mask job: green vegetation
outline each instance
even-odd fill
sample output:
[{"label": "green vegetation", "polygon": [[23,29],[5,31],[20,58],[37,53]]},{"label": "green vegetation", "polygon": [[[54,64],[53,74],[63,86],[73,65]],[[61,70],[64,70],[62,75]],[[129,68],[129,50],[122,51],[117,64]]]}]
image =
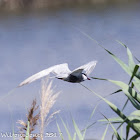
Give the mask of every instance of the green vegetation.
[{"label": "green vegetation", "polygon": [[96,6],[100,5],[113,4],[111,3],[118,4],[126,2],[125,3],[127,4],[129,2],[139,1],[137,0],[129,0],[131,1],[125,0],[0,0],[0,10],[4,10],[8,11],[15,10],[13,11],[18,10],[28,9],[30,10],[34,9],[47,8],[60,8],[60,7],[62,8],[66,6],[66,7],[75,6],[80,6],[91,5]]},{"label": "green vegetation", "polygon": [[[128,47],[122,43],[118,41],[116,41],[122,45],[122,46],[126,48],[127,53],[128,57],[128,64],[126,64],[114,54],[102,46],[96,41],[96,43],[106,51],[121,67],[130,77],[130,79],[127,84],[121,81],[110,80],[110,79],[92,77],[93,79],[100,80],[104,80],[116,85],[120,88],[115,92],[112,94],[116,94],[120,92],[121,92],[127,97],[127,101],[122,103],[123,107],[124,108],[120,109],[114,104],[87,87],[82,84],[81,85],[89,91],[98,97],[108,105],[112,110],[112,111],[116,113],[117,117],[113,118],[108,118],[103,114],[101,115],[105,118],[101,120],[98,120],[92,124],[85,127],[85,129],[81,130],[79,128],[77,124],[73,118],[72,117],[73,127],[75,131],[72,135],[66,124],[61,117],[60,117],[63,127],[66,132],[67,136],[67,138],[65,138],[61,130],[60,125],[61,124],[56,123],[56,127],[58,128],[58,131],[62,140],[84,140],[85,138],[86,133],[88,130],[88,128],[94,127],[94,124],[97,123],[105,122],[107,126],[106,127],[104,132],[100,140],[104,140],[108,130],[109,125],[111,127],[113,131],[112,138],[113,140],[115,136],[117,140],[135,140],[139,137],[140,137],[140,87],[140,71],[139,73],[140,61],[135,57],[134,57]],[[52,83],[47,84],[45,81],[42,85],[41,104],[39,113],[35,116],[33,116],[34,112],[39,108],[34,106],[36,106],[36,102],[34,99],[31,108],[28,112],[27,119],[28,117],[28,121],[26,122],[20,120],[19,123],[23,126],[19,129],[21,130],[25,130],[27,131],[22,134],[30,135],[33,130],[34,130],[36,125],[39,124],[36,122],[40,120],[40,127],[41,127],[40,131],[42,135],[44,133],[44,129],[48,124],[47,122],[57,113],[60,111],[57,111],[51,115],[46,119],[50,110],[55,102],[58,95],[58,93],[53,95],[53,90],[51,89],[52,85]],[[129,115],[124,114],[124,109],[130,109],[127,107],[128,101],[135,109],[136,110]],[[90,117],[90,119],[92,118],[95,113],[97,106],[100,102],[95,106],[95,107]],[[92,37],[88,36],[85,32],[81,32],[89,38],[95,41]],[[139,63],[137,64],[135,63],[134,58]],[[114,126],[114,124],[118,124],[118,127]],[[126,129],[122,129],[125,128],[122,126],[126,126]],[[41,137],[41,140],[43,140],[43,137]],[[133,133],[130,132],[133,131]],[[25,138],[28,139],[28,137]]]},{"label": "green vegetation", "polygon": [[[122,103],[123,107],[124,108],[120,109],[114,104],[101,96],[92,90],[82,84],[81,85],[92,93],[94,94],[109,105],[110,108],[116,113],[118,117],[114,118],[108,118],[103,114],[102,114],[105,119],[101,120],[98,120],[98,122],[106,122],[107,126],[103,135],[101,139],[103,140],[104,139],[108,129],[109,124],[110,125],[114,132],[112,135],[112,139],[114,139],[114,135],[115,136],[117,140],[136,140],[139,136],[140,138],[140,71],[139,73],[140,62],[137,58],[133,56],[131,52],[127,46],[122,43],[118,41],[116,41],[122,45],[122,46],[126,48],[127,53],[128,57],[128,64],[126,64],[114,54],[105,48],[101,45],[95,40],[90,36],[83,32],[80,33],[82,33],[90,39],[94,41],[108,53],[121,67],[130,77],[130,79],[127,84],[121,81],[117,81],[103,78],[100,78],[92,77],[93,79],[102,80],[108,81],[118,86],[120,88],[115,92],[112,94],[118,94],[116,93],[121,92],[127,97],[127,101],[124,103],[126,104]],[[129,115],[124,114],[123,111],[124,109],[129,110],[127,107],[128,102],[132,103],[131,104],[135,109],[136,110]],[[63,125],[69,137],[70,136],[70,134],[64,122],[62,120]],[[125,135],[123,137],[122,126],[125,126],[124,123],[126,123]],[[75,135],[77,134],[78,136],[77,132],[80,132],[81,136],[82,136],[81,132],[78,127],[79,126],[75,125],[77,126],[75,130]],[[114,124],[118,124],[118,126],[117,128],[112,125]],[[70,140],[75,140],[74,138],[68,137],[69,139]],[[83,137],[78,137],[79,140],[83,140]],[[132,133],[131,134],[132,129],[135,134],[133,136]],[[135,63],[134,58],[135,58],[138,64]],[[119,133],[119,129],[121,129],[121,133]],[[60,132],[60,128],[58,126],[58,128]],[[60,138],[63,138],[64,140],[63,136]]]},{"label": "green vegetation", "polygon": [[[81,31],[80,30],[81,33],[93,41],[94,41],[112,57],[121,67],[128,75],[130,78],[127,84],[121,81],[117,81],[103,78],[91,77],[94,79],[99,80],[103,80],[109,82],[118,86],[118,90],[113,93],[113,94],[117,94],[120,92],[126,96],[127,98],[126,103],[122,102],[123,109],[118,108],[115,104],[103,97],[99,94],[90,89],[82,84],[80,84],[90,92],[95,95],[103,101],[110,107],[112,111],[116,113],[117,116],[114,118],[108,118],[103,114],[101,113],[103,117],[103,119],[86,126],[83,130],[80,130],[75,120],[72,117],[72,124],[74,128],[75,131],[72,135],[66,124],[61,117],[60,117],[63,127],[66,132],[67,136],[67,138],[65,138],[62,132],[62,128],[60,128],[60,124],[56,123],[56,127],[58,128],[58,132],[60,133],[60,138],[63,140],[84,140],[86,137],[86,133],[90,127],[91,128],[96,123],[98,123],[105,122],[107,126],[106,127],[104,132],[102,135],[101,140],[104,140],[108,130],[109,125],[111,127],[113,131],[112,135],[112,139],[122,140],[136,140],[139,136],[140,138],[140,73],[139,69],[140,65],[140,60],[134,56],[133,55],[128,47],[124,44],[119,41],[117,41],[121,46],[125,48],[128,56],[128,64],[125,63],[114,54],[107,49],[105,48],[101,45],[95,40],[92,37]],[[40,108],[37,106],[36,108],[36,100],[33,100],[33,102],[31,108],[29,109],[27,117],[28,121],[24,122],[23,120],[19,120],[18,122],[22,127],[20,128],[21,134],[26,134],[26,136],[28,136],[32,133],[38,124],[39,124],[40,129],[40,133],[42,134],[41,140],[43,140],[44,129],[49,123],[55,114],[59,113],[59,110],[49,115],[49,113],[55,102],[59,94],[60,93],[54,93],[54,89],[52,89],[52,82],[48,83],[48,79],[47,81],[42,83],[41,94],[41,103]],[[124,109],[129,110],[128,105],[127,107],[128,101],[132,107],[134,107],[135,111],[131,112],[129,116],[124,113]],[[100,102],[98,102],[98,103],[95,107],[90,117],[90,119],[92,118],[95,113],[97,106]],[[34,115],[34,112],[39,109],[40,109],[37,114],[38,115]],[[30,138],[26,137],[26,140]],[[118,125],[116,128],[116,124]],[[126,129],[122,128],[126,127]],[[99,111],[102,112],[102,110]]]},{"label": "green vegetation", "polygon": [[[48,82],[48,76],[47,79],[42,81],[42,85],[41,89],[40,100],[41,101],[40,105],[41,106],[37,105],[36,99],[34,99],[32,103],[30,108],[28,109],[28,113],[26,115],[27,119],[26,121],[22,120],[18,120],[17,122],[20,126],[18,127],[21,135],[21,139],[30,140],[37,140],[39,137],[41,140],[45,139],[44,136],[44,128],[47,127],[50,122],[51,122],[55,115],[59,113],[59,110],[52,113],[50,113],[50,111],[53,106],[54,105],[59,94],[60,93],[55,93],[53,88],[52,87],[52,82]],[[38,132],[34,134],[34,130],[38,130]],[[14,138],[12,139],[14,140]]]}]

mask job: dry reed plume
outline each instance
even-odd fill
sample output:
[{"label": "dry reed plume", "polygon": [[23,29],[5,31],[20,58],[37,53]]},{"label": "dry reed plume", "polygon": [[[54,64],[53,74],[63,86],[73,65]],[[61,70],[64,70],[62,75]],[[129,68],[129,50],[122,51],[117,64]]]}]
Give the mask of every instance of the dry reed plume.
[{"label": "dry reed plume", "polygon": [[[34,99],[29,110],[28,109],[27,120],[29,121],[18,120],[17,123],[18,123],[22,126],[20,127],[18,127],[22,136],[21,140],[25,139],[26,135],[28,121],[29,123],[29,134],[31,134],[35,129],[37,125],[39,126],[40,130],[40,139],[43,140],[44,128],[48,126],[48,125],[52,120],[53,116],[60,112],[59,111],[59,110],[54,112],[50,114],[50,111],[56,101],[57,98],[59,94],[59,92],[57,93],[55,93],[53,88],[52,87],[52,82],[53,81],[49,82],[49,78],[45,79],[47,80],[42,80],[41,93],[41,97],[40,95],[41,99],[40,109],[38,105],[37,107],[36,99]],[[29,139],[32,140],[37,140],[36,136]],[[36,113],[37,112],[39,113]]]},{"label": "dry reed plume", "polygon": [[[58,97],[59,93],[54,93],[54,89],[52,87],[52,80],[49,84],[48,79],[47,77],[47,80],[43,80],[42,83],[41,94],[41,98],[40,113],[40,133],[43,134],[44,132],[44,127],[47,126],[54,116],[56,114],[60,112],[58,111],[57,111],[53,113],[50,116],[49,114],[50,110],[53,106],[56,101],[57,97]],[[43,140],[43,137],[41,137],[41,140]]]},{"label": "dry reed plume", "polygon": [[[40,113],[38,113],[35,115],[34,115],[37,110],[39,107],[38,105],[37,107],[36,99],[34,99],[29,110],[28,109],[28,114],[26,115],[28,120],[27,122],[26,122],[22,120],[18,120],[17,124],[18,123],[22,126],[20,127],[19,128],[20,132],[22,135],[22,136],[21,140],[24,139],[25,139],[27,128],[28,125],[27,124],[29,120],[29,127],[30,125],[29,130],[29,134],[30,134],[34,131],[36,126],[38,123],[37,122],[39,119]],[[34,137],[29,140],[38,140]]]}]

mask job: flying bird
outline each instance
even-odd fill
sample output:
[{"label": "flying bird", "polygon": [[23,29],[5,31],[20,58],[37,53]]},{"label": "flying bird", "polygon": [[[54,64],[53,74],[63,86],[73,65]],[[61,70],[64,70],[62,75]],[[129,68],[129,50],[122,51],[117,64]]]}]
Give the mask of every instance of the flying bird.
[{"label": "flying bird", "polygon": [[22,82],[20,83],[18,87],[20,87],[27,84],[31,83],[39,79],[52,73],[52,74],[56,75],[54,77],[58,79],[60,79],[68,82],[75,83],[79,83],[86,80],[90,80],[90,78],[88,77],[91,72],[92,72],[96,65],[97,61],[92,61],[88,63],[79,67],[72,71],[68,68],[68,64],[66,63],[61,64],[50,67],[35,74],[26,79]]}]

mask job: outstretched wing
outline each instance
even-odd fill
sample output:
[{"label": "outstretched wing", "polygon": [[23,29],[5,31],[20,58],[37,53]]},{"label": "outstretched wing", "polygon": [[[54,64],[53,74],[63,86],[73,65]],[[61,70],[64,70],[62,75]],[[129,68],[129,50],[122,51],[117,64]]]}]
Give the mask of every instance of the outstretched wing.
[{"label": "outstretched wing", "polygon": [[83,72],[84,70],[85,72],[85,74],[88,75],[92,72],[96,65],[97,61],[92,61],[88,63],[77,68],[73,71],[72,72],[71,74],[74,75],[78,75],[78,74]]},{"label": "outstretched wing", "polygon": [[20,87],[24,85],[28,84],[41,78],[50,74],[51,73],[56,74],[54,75],[58,75],[64,73],[65,74],[66,73],[70,73],[71,72],[68,67],[68,64],[66,63],[62,64],[61,64],[53,66],[47,69],[41,71],[33,75],[26,79],[22,82],[20,83],[18,87]]}]

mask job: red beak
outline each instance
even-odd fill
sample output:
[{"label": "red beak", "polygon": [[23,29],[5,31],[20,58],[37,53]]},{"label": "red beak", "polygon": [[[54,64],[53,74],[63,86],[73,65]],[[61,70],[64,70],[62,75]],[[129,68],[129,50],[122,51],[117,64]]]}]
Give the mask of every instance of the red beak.
[{"label": "red beak", "polygon": [[87,77],[87,80],[91,80],[91,79]]}]

